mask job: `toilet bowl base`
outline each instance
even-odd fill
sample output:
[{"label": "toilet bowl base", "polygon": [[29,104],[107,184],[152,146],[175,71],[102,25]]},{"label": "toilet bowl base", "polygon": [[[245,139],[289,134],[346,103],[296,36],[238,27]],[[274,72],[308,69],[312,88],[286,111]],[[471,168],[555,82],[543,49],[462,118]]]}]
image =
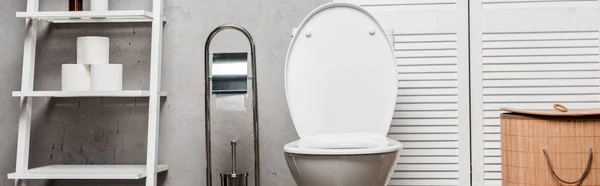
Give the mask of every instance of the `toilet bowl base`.
[{"label": "toilet bowl base", "polygon": [[389,180],[396,164],[397,159],[399,155],[399,151],[385,153],[375,154],[343,155],[313,155],[303,154],[285,153],[285,157],[289,168],[298,186],[385,186]]}]

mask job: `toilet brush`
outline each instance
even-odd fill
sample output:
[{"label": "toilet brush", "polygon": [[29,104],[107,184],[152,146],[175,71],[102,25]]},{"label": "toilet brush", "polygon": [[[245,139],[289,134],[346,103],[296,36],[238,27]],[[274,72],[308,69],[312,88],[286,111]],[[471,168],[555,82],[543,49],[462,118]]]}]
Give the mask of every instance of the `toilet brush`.
[{"label": "toilet brush", "polygon": [[248,173],[240,173],[236,172],[236,149],[237,141],[233,140],[235,141],[231,141],[232,161],[232,172],[230,173],[223,173],[219,176],[221,176],[221,186],[247,186],[247,179]]}]

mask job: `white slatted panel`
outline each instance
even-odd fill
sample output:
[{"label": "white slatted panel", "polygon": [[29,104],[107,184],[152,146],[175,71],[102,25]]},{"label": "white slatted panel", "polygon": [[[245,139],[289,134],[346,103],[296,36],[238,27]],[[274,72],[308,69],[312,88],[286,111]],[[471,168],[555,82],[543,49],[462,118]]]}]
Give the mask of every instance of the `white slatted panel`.
[{"label": "white slatted panel", "polygon": [[598,8],[598,0],[482,0],[484,10],[485,9],[517,9],[540,8],[554,8],[575,7],[586,8],[593,7]]},{"label": "white slatted panel", "polygon": [[369,11],[373,12],[396,11],[421,11],[444,10],[456,10],[457,0],[337,0],[343,2],[348,2],[358,4],[364,7],[368,7]]},{"label": "white slatted panel", "polygon": [[500,121],[501,107],[540,109],[551,109],[553,103],[561,103],[571,108],[596,108],[600,106],[600,78],[599,17],[598,0],[479,0],[471,2],[471,73],[472,95],[473,185],[501,185],[501,160]]},{"label": "white slatted panel", "polygon": [[454,186],[470,184],[469,166],[470,156],[469,142],[468,77],[468,56],[467,1],[445,0],[348,0],[367,8],[380,22],[384,28],[390,28],[394,30],[394,47],[396,52],[399,94],[393,122],[388,136],[403,143],[404,149],[389,185],[397,186],[406,185],[437,185]]}]

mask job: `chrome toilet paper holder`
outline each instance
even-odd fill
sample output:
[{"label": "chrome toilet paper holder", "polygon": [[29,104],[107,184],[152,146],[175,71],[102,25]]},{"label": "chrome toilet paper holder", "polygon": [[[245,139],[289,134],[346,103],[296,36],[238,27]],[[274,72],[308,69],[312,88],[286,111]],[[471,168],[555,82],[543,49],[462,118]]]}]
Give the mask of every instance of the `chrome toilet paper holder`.
[{"label": "chrome toilet paper holder", "polygon": [[[249,32],[244,28],[238,25],[232,24],[226,24],[218,27],[210,33],[205,44],[204,68],[205,72],[205,132],[207,176],[207,186],[212,186],[212,169],[211,138],[211,94],[232,93],[247,93],[247,80],[251,80],[253,119],[253,127],[254,159],[254,166],[255,186],[260,186],[260,165],[259,142],[258,97],[257,91],[256,68],[256,63],[255,44]],[[246,74],[236,73],[229,71],[217,74],[212,74],[210,46],[212,40],[217,34],[224,30],[236,30],[244,34],[249,41],[250,49],[250,75]],[[218,55],[216,60],[220,65],[234,63],[242,63],[245,54],[247,60],[247,53],[220,53],[218,54],[213,54],[213,63],[215,60],[215,55]],[[246,82],[245,89],[241,89],[241,81]],[[225,88],[213,90],[213,88],[221,85]]]},{"label": "chrome toilet paper holder", "polygon": [[249,56],[247,52],[239,52],[237,53],[214,53],[210,54],[212,61],[212,65],[210,77],[212,85],[212,94],[247,94],[249,76],[248,75],[248,58]]}]

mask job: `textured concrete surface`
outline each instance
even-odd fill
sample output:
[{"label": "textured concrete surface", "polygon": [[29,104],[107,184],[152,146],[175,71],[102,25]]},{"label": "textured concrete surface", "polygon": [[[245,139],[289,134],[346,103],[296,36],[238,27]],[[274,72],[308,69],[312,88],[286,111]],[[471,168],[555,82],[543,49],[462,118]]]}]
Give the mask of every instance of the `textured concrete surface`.
[{"label": "textured concrete surface", "polygon": [[[291,30],[313,9],[330,0],[308,0],[300,1],[278,0],[165,0],[165,15],[168,22],[165,26],[163,57],[162,88],[170,94],[164,101],[161,113],[159,163],[170,165],[168,173],[161,174],[160,185],[171,186],[205,185],[205,157],[203,89],[203,52],[205,39],[212,29],[223,23],[237,23],[247,28],[254,37],[257,47],[261,137],[261,180],[263,186],[295,186],[283,156],[283,145],[298,138],[289,116],[283,88],[283,71],[286,52],[290,39]],[[39,98],[34,103],[30,160],[30,168],[51,164],[141,164],[145,162],[147,119],[147,99],[94,98],[76,99],[72,98],[54,99]],[[124,88],[129,89],[148,89],[150,34],[149,24],[103,24],[41,25],[37,57],[35,90],[60,90],[60,66],[64,63],[76,63],[75,37],[90,35],[107,36],[111,38],[111,62],[124,64]],[[23,31],[24,27],[23,20],[14,17],[14,12],[25,10],[25,0],[3,0],[0,4],[0,51],[3,66],[0,70],[0,119],[0,185],[12,185],[13,181],[6,178],[6,174],[14,171],[17,138],[18,98],[11,98],[11,91],[20,89]],[[239,170],[253,172],[250,112],[241,112],[226,108],[217,111],[213,116],[213,160],[215,173],[229,170],[229,139],[240,139],[239,153]],[[242,35],[227,30],[214,40],[212,52],[244,51],[249,49]],[[88,185],[143,185],[142,181],[43,180],[27,182],[31,185],[67,185],[71,186]],[[151,9],[151,1],[110,0],[110,9]],[[67,8],[67,0],[41,1],[42,10],[63,10]],[[218,97],[216,101],[222,103],[226,98]],[[218,182],[218,175],[214,174],[216,186]]]}]

